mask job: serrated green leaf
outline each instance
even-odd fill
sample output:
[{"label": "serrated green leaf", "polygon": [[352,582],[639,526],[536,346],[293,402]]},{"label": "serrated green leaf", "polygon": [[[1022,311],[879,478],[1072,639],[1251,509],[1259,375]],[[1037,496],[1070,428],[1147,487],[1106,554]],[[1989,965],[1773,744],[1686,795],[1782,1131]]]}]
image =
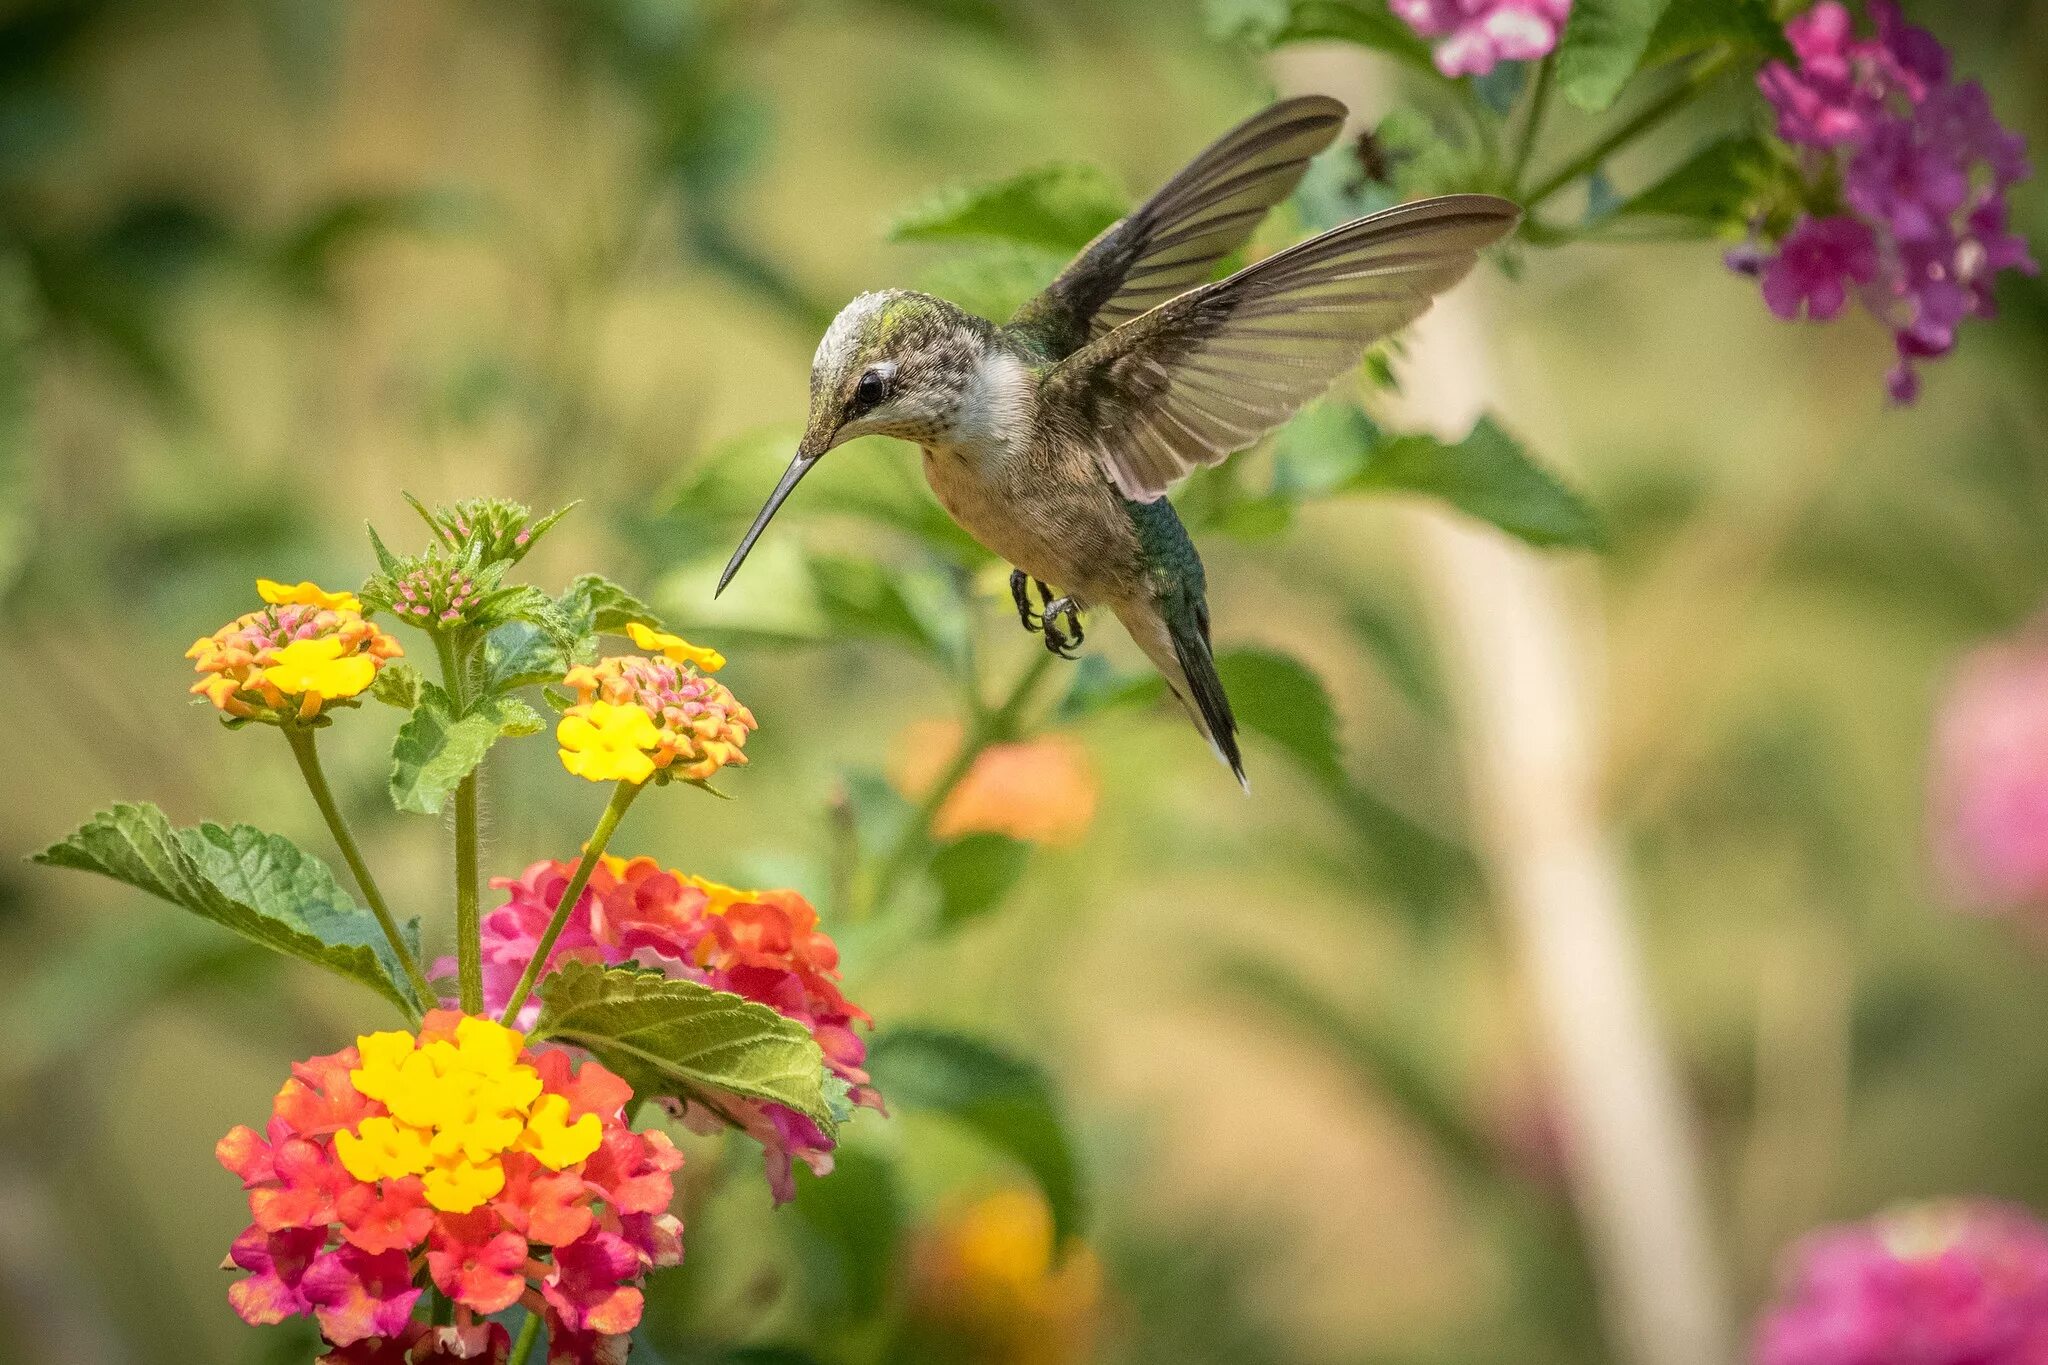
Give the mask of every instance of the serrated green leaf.
[{"label": "serrated green leaf", "polygon": [[[518,584],[486,592],[469,614],[469,624],[485,631],[513,621],[523,621],[557,635],[565,633],[566,627],[553,599],[539,588],[529,584]],[[493,566],[502,572],[504,566]]]},{"label": "serrated green leaf", "polygon": [[876,1037],[867,1061],[876,1086],[893,1110],[928,1110],[956,1119],[1023,1167],[1033,1178],[1048,1201],[1058,1242],[1078,1233],[1085,1219],[1085,1195],[1078,1163],[1049,1079],[1037,1066],[975,1038],[933,1028],[898,1028]]},{"label": "serrated green leaf", "polygon": [[1672,0],[1576,0],[1556,52],[1556,79],[1559,90],[1573,105],[1596,114],[1610,108],[1643,60],[1652,36]]},{"label": "serrated green leaf", "polygon": [[388,660],[377,673],[370,690],[373,698],[385,704],[409,711],[418,705],[421,697],[424,680],[418,670],[402,660]]},{"label": "serrated green leaf", "polygon": [[448,795],[482,762],[492,745],[504,734],[534,734],[546,726],[534,709],[515,699],[485,695],[458,716],[446,692],[430,683],[422,684],[420,701],[394,740],[388,788],[394,805],[401,811],[438,815]]},{"label": "serrated green leaf", "polygon": [[940,919],[943,926],[952,929],[998,907],[1009,895],[1021,877],[1029,860],[1030,845],[997,833],[975,833],[942,845],[933,855],[929,870],[940,892]]},{"label": "serrated green leaf", "polygon": [[665,1095],[716,1103],[717,1091],[780,1104],[807,1115],[830,1133],[835,1125],[824,1087],[825,1058],[806,1028],[765,1006],[694,982],[671,979],[647,972],[571,960],[540,983],[541,1010],[534,1036],[561,1039],[585,1048],[629,1083],[640,1097]]},{"label": "serrated green leaf", "polygon": [[1408,491],[1432,495],[1529,543],[1542,547],[1598,547],[1603,539],[1600,523],[1590,507],[1570,488],[1530,458],[1517,441],[1488,416],[1463,441],[1451,446],[1426,436],[1402,436],[1371,449],[1362,469],[1342,486],[1349,491]]},{"label": "serrated green leaf", "polygon": [[1745,222],[1747,208],[1770,181],[1775,163],[1771,150],[1762,139],[1753,135],[1731,136],[1707,145],[1654,184],[1622,203],[1615,211],[1618,216],[1681,218],[1695,223],[1706,233]]},{"label": "serrated green leaf", "polygon": [[530,622],[509,622],[486,635],[483,654],[483,673],[486,692],[494,694],[533,684],[559,682],[572,662],[554,636]]},{"label": "serrated green leaf", "polygon": [[[152,804],[120,804],[98,814],[69,837],[34,856],[37,863],[98,873],[152,894],[274,950],[324,967],[369,987],[404,1009],[413,1007],[408,989],[373,916],[344,893],[325,864],[284,838],[243,825],[175,829]],[[416,951],[417,922],[408,927]]]},{"label": "serrated green leaf", "polygon": [[664,628],[662,618],[645,602],[619,585],[597,574],[585,574],[574,580],[564,592],[556,605],[560,616],[570,629],[579,635],[600,634],[623,634],[629,624],[640,624],[658,629]]},{"label": "serrated green leaf", "polygon": [[891,241],[914,242],[997,239],[1069,254],[1078,251],[1127,210],[1129,199],[1097,167],[1076,163],[1061,163],[1029,169],[1000,180],[943,189],[901,213],[888,230]]}]

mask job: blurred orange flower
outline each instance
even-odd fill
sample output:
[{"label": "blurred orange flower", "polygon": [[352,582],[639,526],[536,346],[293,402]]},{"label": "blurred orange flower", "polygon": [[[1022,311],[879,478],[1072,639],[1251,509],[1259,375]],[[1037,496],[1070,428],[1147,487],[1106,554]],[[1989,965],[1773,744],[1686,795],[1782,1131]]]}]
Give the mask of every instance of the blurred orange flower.
[{"label": "blurred orange flower", "polygon": [[[1079,841],[1091,826],[1099,790],[1093,764],[1083,744],[1067,735],[1048,735],[1029,740],[994,744],[985,749],[940,809],[933,823],[933,837],[943,841],[985,831],[1040,845],[1070,845]],[[899,736],[892,766],[895,786],[914,800],[928,793],[958,753],[964,731],[957,721],[929,720],[912,723]]]},{"label": "blurred orange flower", "polygon": [[984,1197],[926,1231],[915,1251],[912,1292],[915,1313],[970,1349],[970,1358],[998,1365],[1065,1365],[1090,1359],[1102,1295],[1102,1266],[1087,1243],[1072,1239],[1056,1255],[1050,1211],[1037,1192],[1010,1188]]}]

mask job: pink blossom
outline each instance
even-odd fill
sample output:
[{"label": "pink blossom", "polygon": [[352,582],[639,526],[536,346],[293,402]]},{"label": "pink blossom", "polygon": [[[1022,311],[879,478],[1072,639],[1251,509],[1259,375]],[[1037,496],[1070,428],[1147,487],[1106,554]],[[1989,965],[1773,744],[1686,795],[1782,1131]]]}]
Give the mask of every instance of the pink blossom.
[{"label": "pink blossom", "polygon": [[1952,893],[1966,905],[1985,908],[2048,903],[2048,639],[2032,635],[1979,648],[1961,663],[1942,702],[1933,740],[1932,803],[1937,855]]},{"label": "pink blossom", "polygon": [[1755,1355],[1759,1365],[2039,1365],[2048,1359],[2048,1230],[2022,1209],[1987,1203],[1916,1205],[1867,1222],[1825,1229],[1807,1238],[1792,1252],[1780,1300],[1759,1323]]},{"label": "pink blossom", "polygon": [[2024,139],[1999,124],[1980,85],[1952,82],[1948,55],[1931,33],[1906,23],[1893,0],[1873,0],[1874,36],[1857,37],[1848,10],[1836,0],[1825,0],[1785,26],[1797,63],[1769,62],[1759,76],[1759,86],[1778,114],[1778,136],[1798,151],[1804,209],[1771,252],[1730,254],[1730,267],[1760,274],[1767,303],[1779,317],[1824,320],[1838,315],[1854,284],[1856,297],[1893,332],[1897,361],[1886,379],[1893,400],[1909,404],[1919,395],[1918,363],[1948,354],[1966,317],[1991,315],[1994,278],[2003,271],[2037,269],[2023,240],[2006,230],[2006,190],[2029,173]]},{"label": "pink blossom", "polygon": [[1439,39],[1434,48],[1434,63],[1445,76],[1488,75],[1499,62],[1537,60],[1553,50],[1571,8],[1571,0],[1390,0],[1389,8],[1424,38]]}]

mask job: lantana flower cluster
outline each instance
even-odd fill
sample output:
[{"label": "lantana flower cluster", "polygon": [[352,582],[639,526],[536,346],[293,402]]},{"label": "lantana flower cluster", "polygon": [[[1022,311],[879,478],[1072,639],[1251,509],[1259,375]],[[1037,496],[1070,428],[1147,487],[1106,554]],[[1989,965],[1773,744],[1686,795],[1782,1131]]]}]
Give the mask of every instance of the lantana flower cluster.
[{"label": "lantana flower cluster", "polygon": [[1911,1206],[1862,1223],[1826,1229],[1809,1237],[1794,1251],[1781,1300],[1760,1323],[1755,1352],[1759,1365],[2037,1365],[2048,1358],[2048,1229],[2022,1209],[1985,1202]]},{"label": "lantana flower cluster", "polygon": [[721,654],[635,623],[631,628],[636,644],[659,651],[658,657],[619,655],[569,669],[563,681],[578,697],[556,728],[561,760],[570,773],[594,781],[645,782],[659,773],[662,779],[706,780],[723,767],[746,763],[743,747],[748,733],[757,728],[754,716],[727,688],[698,670],[714,671],[725,663]]},{"label": "lantana flower cluster", "polygon": [[[522,1301],[546,1320],[552,1362],[616,1360],[644,1305],[639,1283],[648,1269],[681,1261],[681,1223],[667,1212],[681,1155],[663,1133],[633,1131],[622,1116],[631,1089],[603,1066],[556,1049],[528,1050],[522,1034],[485,1019],[435,1010],[417,1030],[366,1034],[351,1048],[294,1065],[263,1133],[238,1126],[219,1142],[217,1156],[248,1190],[253,1223],[234,1243],[228,1263],[250,1273],[229,1289],[231,1305],[252,1325],[311,1315],[332,1348],[328,1365],[502,1359],[509,1347],[503,1327],[480,1320]],[[457,1306],[453,1325],[434,1329],[414,1317],[428,1280]]]},{"label": "lantana flower cluster", "polygon": [[[847,1087],[851,1103],[883,1109],[864,1069],[866,1046],[855,1027],[872,1021],[840,991],[837,946],[819,927],[817,911],[794,890],[741,890],[662,868],[653,859],[601,858],[548,959],[547,971],[572,958],[611,965],[633,963],[757,1001],[806,1026],[820,1046],[828,1067]],[[502,1010],[567,886],[574,864],[545,860],[529,866],[519,877],[494,879],[491,885],[508,893],[507,902],[484,918],[482,930],[486,1006]],[[834,1141],[810,1118],[784,1106],[738,1096],[720,1095],[715,1112],[704,1103],[685,1106],[679,1117],[703,1132],[734,1122],[763,1145],[769,1181],[779,1203],[794,1196],[792,1159],[800,1159],[821,1175],[831,1170]]]},{"label": "lantana flower cluster", "polygon": [[1936,721],[1932,752],[1931,801],[1935,851],[1950,894],[1968,908],[1991,910],[2048,907],[2048,623],[2040,623],[2021,636],[1980,646],[1961,661],[1951,680]]},{"label": "lantana flower cluster", "polygon": [[1572,0],[1389,0],[1389,9],[1424,38],[1434,40],[1433,61],[1445,77],[1479,76],[1489,74],[1499,62],[1537,60],[1554,50],[1571,9]]},{"label": "lantana flower cluster", "polygon": [[2030,172],[2024,138],[1999,123],[1980,84],[1952,79],[1949,55],[1933,35],[1905,22],[1893,0],[1871,0],[1875,35],[1858,38],[1848,10],[1837,0],[1824,0],[1785,26],[1797,63],[1773,61],[1759,75],[1759,85],[1776,112],[1778,136],[1791,148],[1801,180],[1801,208],[1770,253],[1734,252],[1730,265],[1760,274],[1766,304],[1784,320],[1835,318],[1853,295],[1894,334],[1897,361],[1886,381],[1893,400],[1910,404],[1919,392],[1918,363],[1952,351],[1962,321],[1993,314],[1992,288],[2000,272],[2037,270],[2024,239],[2008,230],[2006,191]]},{"label": "lantana flower cluster", "polygon": [[367,620],[354,593],[329,592],[308,581],[293,586],[261,578],[256,584],[267,607],[245,614],[195,643],[187,652],[201,678],[190,688],[231,719],[281,723],[313,721],[332,703],[347,703],[369,688],[384,663],[403,654],[400,644]]}]

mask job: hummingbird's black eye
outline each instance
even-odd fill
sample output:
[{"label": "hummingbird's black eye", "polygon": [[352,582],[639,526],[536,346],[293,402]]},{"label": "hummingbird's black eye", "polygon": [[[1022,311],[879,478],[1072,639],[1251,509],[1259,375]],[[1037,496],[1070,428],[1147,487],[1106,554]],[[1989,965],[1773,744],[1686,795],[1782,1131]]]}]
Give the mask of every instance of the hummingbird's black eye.
[{"label": "hummingbird's black eye", "polygon": [[851,406],[853,414],[863,413],[879,405],[888,395],[888,376],[879,368],[872,368],[863,373],[857,384]]}]

